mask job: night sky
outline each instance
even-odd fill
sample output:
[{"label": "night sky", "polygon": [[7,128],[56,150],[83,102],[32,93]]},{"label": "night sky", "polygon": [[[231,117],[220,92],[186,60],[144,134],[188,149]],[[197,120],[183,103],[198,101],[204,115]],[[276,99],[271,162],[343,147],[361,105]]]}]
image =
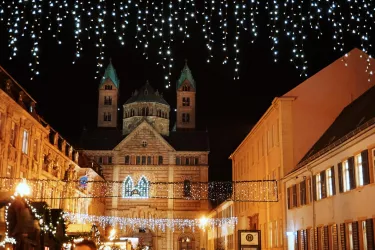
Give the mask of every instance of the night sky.
[{"label": "night sky", "polygon": [[[108,65],[110,56],[120,80],[120,106],[131,96],[131,92],[140,87],[148,80],[152,86],[162,92],[166,100],[171,106],[171,128],[175,122],[174,110],[176,102],[176,92],[175,85],[186,59],[195,79],[197,87],[197,127],[201,130],[208,130],[210,137],[210,180],[231,180],[231,164],[228,157],[270,105],[274,97],[282,95],[305,80],[289,61],[291,54],[291,43],[281,31],[279,47],[279,61],[274,63],[270,48],[269,29],[266,25],[268,16],[261,12],[258,20],[259,36],[254,44],[250,43],[251,38],[250,33],[242,31],[240,47],[240,80],[233,81],[233,61],[227,65],[222,65],[223,56],[220,43],[214,44],[214,58],[209,65],[206,61],[208,55],[200,25],[190,24],[191,37],[185,44],[181,44],[181,35],[176,38],[172,48],[175,62],[172,71],[172,88],[165,89],[164,73],[161,67],[155,64],[159,59],[157,52],[160,40],[150,40],[149,60],[145,60],[142,49],[135,49],[135,26],[132,20],[128,27],[125,47],[121,46],[109,27],[105,39],[105,64]],[[67,20],[64,24],[62,45],[57,45],[56,41],[48,32],[44,33],[40,48],[40,75],[31,81],[29,68],[31,43],[28,38],[18,40],[18,56],[9,62],[8,36],[4,23],[0,23],[0,64],[38,101],[37,110],[58,132],[70,142],[76,143],[83,128],[96,127],[97,115],[97,101],[99,80],[94,79],[96,67],[96,47],[84,36],[82,57],[73,65],[75,46],[73,35],[73,23]],[[329,28],[320,40],[315,39],[317,34],[306,30],[308,37],[304,45],[309,64],[308,75],[311,76],[345,53],[333,52],[332,34]],[[345,52],[349,51],[357,44],[347,42],[345,48]],[[232,51],[233,35],[229,35],[228,46]],[[213,30],[217,23],[213,19]],[[111,18],[107,17],[106,22],[111,22]]]}]

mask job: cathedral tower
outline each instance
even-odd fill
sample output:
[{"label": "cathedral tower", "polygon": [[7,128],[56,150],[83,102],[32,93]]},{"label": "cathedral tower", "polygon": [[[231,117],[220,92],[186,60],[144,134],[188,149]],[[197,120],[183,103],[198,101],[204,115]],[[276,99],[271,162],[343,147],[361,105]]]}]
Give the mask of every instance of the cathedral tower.
[{"label": "cathedral tower", "polygon": [[111,61],[110,62],[105,71],[105,73],[101,81],[99,86],[98,105],[98,127],[117,127],[117,115],[119,90],[119,86],[120,82]]},{"label": "cathedral tower", "polygon": [[195,109],[196,103],[195,99],[196,91],[196,85],[186,61],[184,67],[182,71],[179,79],[177,82],[177,123],[176,125],[177,129],[195,129]]}]

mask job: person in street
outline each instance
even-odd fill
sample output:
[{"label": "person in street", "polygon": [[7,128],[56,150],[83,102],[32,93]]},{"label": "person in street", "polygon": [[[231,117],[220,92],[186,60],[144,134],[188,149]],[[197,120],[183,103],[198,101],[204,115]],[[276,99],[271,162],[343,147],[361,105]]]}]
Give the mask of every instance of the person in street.
[{"label": "person in street", "polygon": [[84,240],[76,244],[75,243],[75,247],[74,250],[97,250],[96,244],[93,241],[89,240]]}]

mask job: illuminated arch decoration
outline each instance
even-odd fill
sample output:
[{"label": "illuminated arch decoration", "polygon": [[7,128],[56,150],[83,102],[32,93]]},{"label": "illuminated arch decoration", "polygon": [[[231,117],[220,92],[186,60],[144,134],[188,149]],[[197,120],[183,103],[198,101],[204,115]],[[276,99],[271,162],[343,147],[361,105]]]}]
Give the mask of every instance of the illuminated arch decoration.
[{"label": "illuminated arch decoration", "polygon": [[146,177],[143,175],[135,186],[134,183],[133,179],[129,176],[127,176],[123,184],[123,198],[149,198],[149,183]]}]

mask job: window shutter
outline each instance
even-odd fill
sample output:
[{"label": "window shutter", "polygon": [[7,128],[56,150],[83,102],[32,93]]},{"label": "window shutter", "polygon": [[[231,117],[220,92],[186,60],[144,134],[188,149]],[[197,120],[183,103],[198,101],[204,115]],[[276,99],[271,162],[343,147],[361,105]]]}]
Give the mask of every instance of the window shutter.
[{"label": "window shutter", "polygon": [[315,228],[314,231],[314,249],[316,250],[320,249],[318,247],[318,228]]},{"label": "window shutter", "polygon": [[325,250],[329,250],[329,241],[328,226],[324,226],[323,229],[323,239],[324,245],[323,249]]},{"label": "window shutter", "polygon": [[335,224],[334,223],[331,227],[332,232],[331,230],[332,236],[332,250],[339,250],[337,229],[337,225]]},{"label": "window shutter", "polygon": [[342,162],[338,163],[338,171],[339,187],[339,192],[342,193],[343,191],[343,183],[342,168],[342,163],[340,163]]},{"label": "window shutter", "polygon": [[304,250],[305,246],[305,242],[304,233],[305,230],[300,230],[301,235],[300,238],[300,248],[297,248],[303,250]]},{"label": "window shutter", "polygon": [[289,188],[291,187],[287,188],[287,197],[288,203],[287,206],[288,204],[288,209],[291,209],[291,188]]},{"label": "window shutter", "polygon": [[366,227],[367,245],[367,249],[370,250],[374,250],[375,248],[374,234],[373,219],[367,219],[366,222]]},{"label": "window shutter", "polygon": [[335,178],[335,171],[334,166],[332,166],[330,172],[331,170],[332,182],[332,191],[333,191],[332,195],[335,195],[336,193]]},{"label": "window shutter", "polygon": [[353,240],[353,249],[360,249],[359,246],[359,237],[358,222],[356,221],[357,222],[352,222],[352,226]]},{"label": "window shutter", "polygon": [[300,205],[305,205],[306,203],[306,180],[305,180],[301,182],[299,186],[300,188]]},{"label": "window shutter", "polygon": [[341,246],[341,250],[346,250],[346,238],[345,227],[345,223],[341,223],[340,226],[340,238]]},{"label": "window shutter", "polygon": [[313,182],[312,188],[313,190],[313,200],[316,201],[317,200],[316,185],[316,176],[313,176],[312,180]]},{"label": "window shutter", "polygon": [[308,243],[307,234],[307,230],[303,230],[303,234],[304,244],[304,248],[303,246],[302,250],[308,250]]},{"label": "window shutter", "polygon": [[363,173],[363,181],[364,185],[366,185],[370,183],[369,164],[368,154],[368,150],[365,150],[361,152],[362,163]]},{"label": "window shutter", "polygon": [[320,173],[321,183],[321,195],[322,199],[326,198],[327,196],[326,180],[326,173],[327,172],[323,171]]},{"label": "window shutter", "polygon": [[353,156],[348,159],[349,174],[350,178],[349,176],[350,182],[350,190],[354,189],[356,186],[355,168],[354,163],[354,158]]}]

